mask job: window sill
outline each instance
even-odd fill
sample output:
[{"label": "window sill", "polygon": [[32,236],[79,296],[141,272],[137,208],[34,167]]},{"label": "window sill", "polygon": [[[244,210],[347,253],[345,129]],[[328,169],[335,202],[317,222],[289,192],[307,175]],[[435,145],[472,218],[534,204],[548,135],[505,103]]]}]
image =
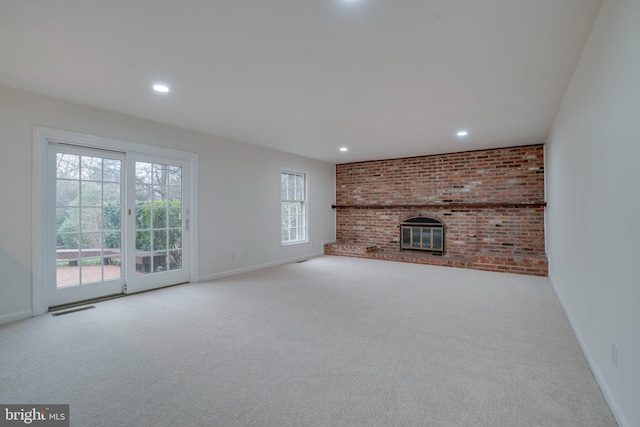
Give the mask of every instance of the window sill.
[{"label": "window sill", "polygon": [[303,241],[301,241],[282,243],[281,241],[280,246],[280,248],[287,248],[296,247],[300,246],[311,245],[311,241],[307,240]]}]

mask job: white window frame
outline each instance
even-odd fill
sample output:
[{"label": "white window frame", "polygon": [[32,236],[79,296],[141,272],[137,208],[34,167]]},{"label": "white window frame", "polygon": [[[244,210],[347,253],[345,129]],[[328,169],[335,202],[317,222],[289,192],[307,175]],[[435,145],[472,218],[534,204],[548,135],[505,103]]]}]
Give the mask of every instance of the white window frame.
[{"label": "white window frame", "polygon": [[[308,217],[307,199],[308,189],[308,172],[289,168],[282,168],[280,172],[280,184],[279,188],[280,200],[280,246],[290,246],[294,245],[305,244],[309,242]],[[283,224],[284,220],[283,208],[283,204],[288,202],[299,202],[301,206],[303,226],[296,228],[303,230],[304,235],[302,239],[290,240],[283,240],[285,228]],[[292,175],[303,178],[303,186],[302,190],[303,195],[302,200],[283,198],[282,174]]]}]

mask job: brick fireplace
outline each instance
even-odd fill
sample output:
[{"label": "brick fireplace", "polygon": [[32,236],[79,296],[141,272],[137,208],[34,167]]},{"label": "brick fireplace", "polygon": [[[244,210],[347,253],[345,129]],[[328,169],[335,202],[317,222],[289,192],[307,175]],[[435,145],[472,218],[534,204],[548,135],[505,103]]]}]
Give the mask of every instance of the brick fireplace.
[{"label": "brick fireplace", "polygon": [[[325,245],[325,254],[360,257],[547,276],[547,263],[544,247],[544,145],[527,146],[418,157],[343,164],[336,166],[336,243]],[[427,218],[442,224],[443,246],[441,251],[403,250],[403,225],[414,218]],[[432,239],[439,233],[425,226],[421,232],[412,231],[414,238]]]}]

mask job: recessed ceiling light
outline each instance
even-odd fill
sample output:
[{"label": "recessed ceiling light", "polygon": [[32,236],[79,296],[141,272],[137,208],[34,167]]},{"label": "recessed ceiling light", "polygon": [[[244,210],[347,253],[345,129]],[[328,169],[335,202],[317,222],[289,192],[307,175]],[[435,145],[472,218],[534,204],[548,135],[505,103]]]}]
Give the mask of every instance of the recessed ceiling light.
[{"label": "recessed ceiling light", "polygon": [[339,150],[342,152],[347,152],[348,150],[348,148],[346,147],[341,147]]},{"label": "recessed ceiling light", "polygon": [[457,131],[457,136],[462,137],[464,137],[468,135],[468,132],[463,130],[458,132]]},{"label": "recessed ceiling light", "polygon": [[168,86],[161,84],[155,84],[154,86],[153,84],[153,89],[158,92],[163,93],[168,93],[170,90]]}]

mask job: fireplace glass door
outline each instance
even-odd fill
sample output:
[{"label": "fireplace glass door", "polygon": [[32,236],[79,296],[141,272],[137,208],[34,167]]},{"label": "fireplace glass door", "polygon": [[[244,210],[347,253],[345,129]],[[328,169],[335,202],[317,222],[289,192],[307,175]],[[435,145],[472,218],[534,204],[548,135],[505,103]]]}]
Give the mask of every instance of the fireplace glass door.
[{"label": "fireplace glass door", "polygon": [[401,250],[415,250],[426,251],[438,254],[442,254],[444,249],[444,231],[443,224],[436,220],[429,218],[418,217],[409,219],[401,224]]}]

